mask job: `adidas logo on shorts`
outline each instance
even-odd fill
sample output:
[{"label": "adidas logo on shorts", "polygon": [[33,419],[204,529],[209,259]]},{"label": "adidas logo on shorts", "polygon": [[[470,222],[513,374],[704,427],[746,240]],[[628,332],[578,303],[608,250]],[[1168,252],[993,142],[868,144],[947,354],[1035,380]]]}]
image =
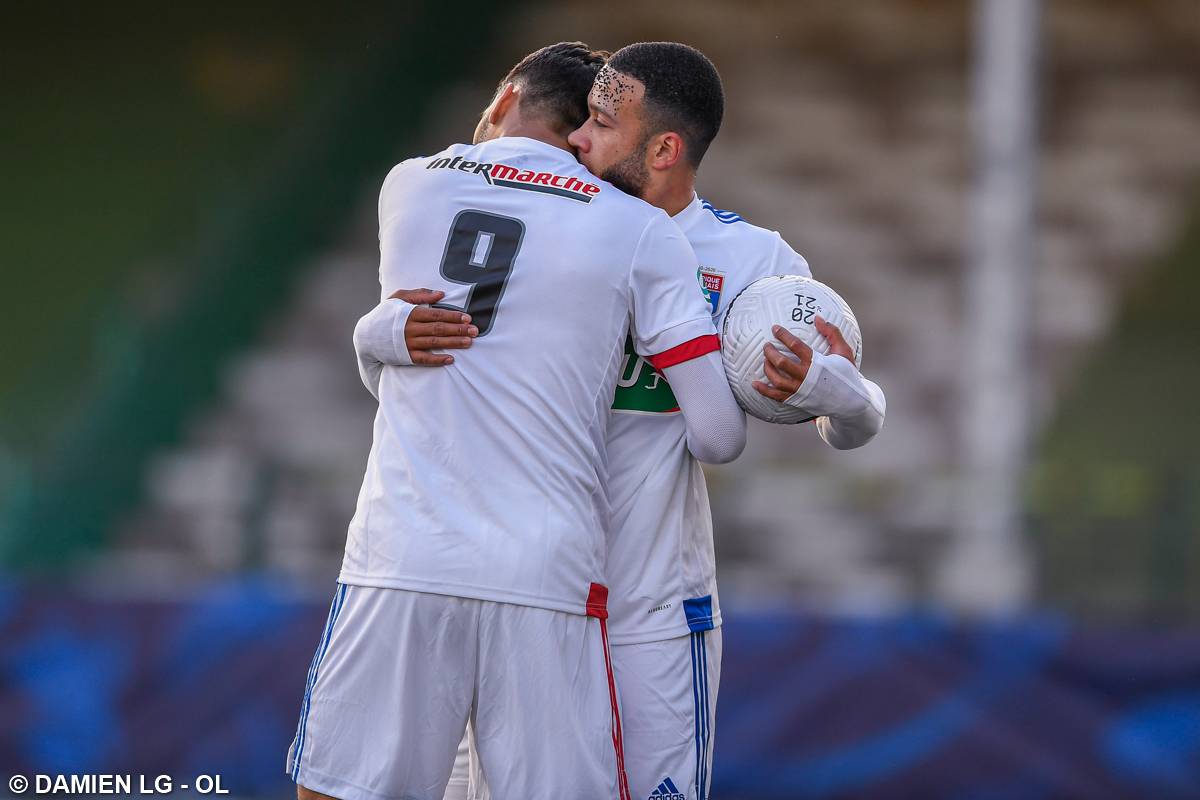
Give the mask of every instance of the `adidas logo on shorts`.
[{"label": "adidas logo on shorts", "polygon": [[648,797],[647,800],[687,800],[686,796],[680,792],[673,782],[670,777],[666,777]]}]

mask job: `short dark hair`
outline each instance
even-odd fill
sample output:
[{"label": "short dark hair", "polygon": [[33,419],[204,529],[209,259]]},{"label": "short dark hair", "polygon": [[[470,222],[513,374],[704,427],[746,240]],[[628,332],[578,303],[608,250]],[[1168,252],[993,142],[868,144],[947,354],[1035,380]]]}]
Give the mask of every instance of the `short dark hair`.
[{"label": "short dark hair", "polygon": [[552,44],[530,53],[514,66],[500,83],[500,88],[511,81],[521,89],[520,102],[522,110],[538,117],[564,136],[582,125],[588,117],[587,97],[597,73],[604,65],[609,55],[608,51],[594,50],[584,43],[576,41]]},{"label": "short dark hair", "polygon": [[685,156],[693,168],[698,167],[709,146],[719,131],[724,111],[724,97],[722,83],[716,67],[702,52],[685,44],[672,42],[642,42],[626,46],[612,54],[608,64],[611,69],[630,76],[644,83],[647,135],[672,130],[680,134],[685,143]]}]

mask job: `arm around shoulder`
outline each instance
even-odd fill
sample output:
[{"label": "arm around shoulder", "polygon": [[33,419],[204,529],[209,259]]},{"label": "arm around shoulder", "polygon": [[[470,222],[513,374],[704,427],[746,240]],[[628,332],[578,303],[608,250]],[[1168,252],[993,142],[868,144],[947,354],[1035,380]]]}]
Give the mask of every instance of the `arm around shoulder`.
[{"label": "arm around shoulder", "polygon": [[353,334],[353,342],[357,358],[360,377],[368,390],[377,400],[380,377],[384,365],[405,366],[413,363],[405,342],[404,329],[408,318],[415,306],[399,299],[386,299],[357,321]]}]

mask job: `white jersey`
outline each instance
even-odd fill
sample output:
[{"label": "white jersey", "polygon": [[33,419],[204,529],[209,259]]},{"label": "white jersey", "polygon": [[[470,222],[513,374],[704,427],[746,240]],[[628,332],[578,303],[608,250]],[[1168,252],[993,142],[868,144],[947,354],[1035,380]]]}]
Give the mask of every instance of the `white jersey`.
[{"label": "white jersey", "polygon": [[[609,492],[613,513],[609,544],[610,632],[612,644],[631,644],[661,640],[710,629],[722,624],[716,586],[712,524],[705,478],[699,462],[687,450],[685,425],[669,385],[648,362],[626,346],[607,442],[610,469]],[[811,274],[806,260],[789,247],[778,233],[751,225],[735,214],[717,209],[698,197],[674,218],[692,246],[701,264],[697,276],[717,329],[729,305],[741,290],[759,278],[780,274]]]},{"label": "white jersey", "polygon": [[340,580],[347,584],[415,590],[585,614],[591,583],[602,583],[607,525],[605,435],[627,329],[632,330],[640,352],[705,354],[718,348],[711,316],[692,280],[698,262],[680,231],[665,213],[595,178],[566,151],[524,137],[507,137],[475,145],[455,145],[434,156],[405,161],[388,174],[379,199],[382,297],[401,287],[423,286],[445,292],[444,305],[465,309],[479,328],[479,338],[450,365],[435,369],[383,368],[372,448],[348,537]]}]

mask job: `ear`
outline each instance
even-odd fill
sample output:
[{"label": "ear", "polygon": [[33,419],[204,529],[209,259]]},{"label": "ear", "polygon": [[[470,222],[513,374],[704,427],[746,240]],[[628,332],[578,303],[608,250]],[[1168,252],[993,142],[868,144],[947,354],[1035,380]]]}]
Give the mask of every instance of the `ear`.
[{"label": "ear", "polygon": [[652,143],[650,165],[652,169],[666,170],[675,166],[683,157],[684,142],[680,136],[676,133],[668,131],[655,137]]},{"label": "ear", "polygon": [[488,123],[494,126],[509,113],[519,99],[519,89],[514,83],[509,82],[499,91],[488,111]]}]

